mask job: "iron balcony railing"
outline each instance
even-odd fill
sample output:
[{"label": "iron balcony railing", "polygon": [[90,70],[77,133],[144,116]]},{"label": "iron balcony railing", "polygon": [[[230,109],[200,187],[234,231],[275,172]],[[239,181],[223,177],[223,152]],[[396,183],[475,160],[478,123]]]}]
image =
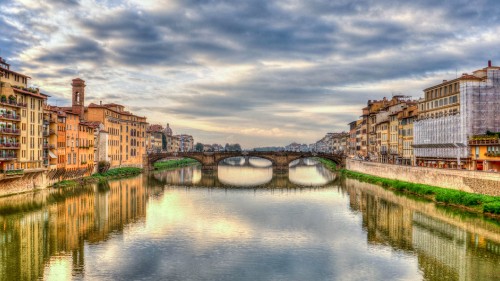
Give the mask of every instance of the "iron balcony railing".
[{"label": "iron balcony railing", "polygon": [[0,101],[0,104],[14,107],[25,107],[28,105],[25,103],[19,103],[15,101]]},{"label": "iron balcony railing", "polygon": [[20,144],[18,143],[0,143],[0,149],[18,149],[20,148]]},{"label": "iron balcony railing", "polygon": [[20,133],[21,133],[19,129],[5,128],[0,128],[0,134],[7,134],[20,135]]},{"label": "iron balcony railing", "polygon": [[20,120],[20,116],[18,115],[9,114],[3,113],[5,114],[0,114],[0,119],[13,120],[15,121]]}]

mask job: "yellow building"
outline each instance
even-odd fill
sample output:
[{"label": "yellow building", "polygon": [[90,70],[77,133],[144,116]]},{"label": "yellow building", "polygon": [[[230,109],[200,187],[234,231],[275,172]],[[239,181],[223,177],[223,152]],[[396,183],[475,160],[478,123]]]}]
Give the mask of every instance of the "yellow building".
[{"label": "yellow building", "polygon": [[480,135],[472,136],[469,141],[469,145],[471,150],[472,169],[475,170],[492,171],[496,172],[500,171],[500,138],[498,133],[494,135]]},{"label": "yellow building", "polygon": [[399,132],[398,137],[399,141],[398,146],[398,154],[400,158],[400,163],[404,165],[415,165],[415,162],[413,150],[413,123],[416,119],[418,115],[418,106],[414,104],[410,105],[402,111],[398,113],[399,127]]},{"label": "yellow building", "polygon": [[19,173],[34,172],[40,172],[44,170],[44,164],[43,145],[48,134],[44,134],[44,125],[43,120],[44,108],[48,96],[41,93],[38,89],[28,88],[27,82],[30,77],[11,70],[10,65],[0,58],[0,170]]}]

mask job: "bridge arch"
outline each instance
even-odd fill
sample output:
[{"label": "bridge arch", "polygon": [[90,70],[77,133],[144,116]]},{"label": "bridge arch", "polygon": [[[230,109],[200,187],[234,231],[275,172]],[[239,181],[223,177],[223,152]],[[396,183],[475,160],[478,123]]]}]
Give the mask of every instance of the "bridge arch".
[{"label": "bridge arch", "polygon": [[259,155],[260,156],[250,155],[252,154],[244,155],[237,155],[239,156],[229,155],[230,156],[226,155],[222,156],[216,161],[218,166],[222,160],[223,161],[226,159],[237,157],[251,157],[263,159],[267,160],[271,162],[272,166],[275,166],[276,162],[274,158],[273,160],[271,157]]}]

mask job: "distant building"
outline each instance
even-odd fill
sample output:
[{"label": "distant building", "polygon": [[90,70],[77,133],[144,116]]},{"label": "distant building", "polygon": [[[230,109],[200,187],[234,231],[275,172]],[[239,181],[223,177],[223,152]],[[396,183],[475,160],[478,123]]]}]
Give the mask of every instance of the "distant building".
[{"label": "distant building", "polygon": [[161,125],[155,124],[154,125],[150,125],[147,130],[148,142],[147,147],[149,152],[159,152],[163,150],[166,150],[166,139],[164,133],[164,129]]},{"label": "distant building", "polygon": [[350,134],[345,132],[340,132],[342,133],[332,133],[331,137],[332,139],[332,152],[337,153],[343,153],[347,154],[348,152],[349,146],[349,142]]}]

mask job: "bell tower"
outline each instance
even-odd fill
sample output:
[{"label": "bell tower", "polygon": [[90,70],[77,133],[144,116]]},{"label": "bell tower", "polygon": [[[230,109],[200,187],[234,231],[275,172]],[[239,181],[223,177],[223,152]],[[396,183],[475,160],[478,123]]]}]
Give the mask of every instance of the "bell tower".
[{"label": "bell tower", "polygon": [[85,81],[79,78],[77,78],[72,80],[72,111],[80,116],[80,119],[84,119],[84,108],[85,86]]}]

